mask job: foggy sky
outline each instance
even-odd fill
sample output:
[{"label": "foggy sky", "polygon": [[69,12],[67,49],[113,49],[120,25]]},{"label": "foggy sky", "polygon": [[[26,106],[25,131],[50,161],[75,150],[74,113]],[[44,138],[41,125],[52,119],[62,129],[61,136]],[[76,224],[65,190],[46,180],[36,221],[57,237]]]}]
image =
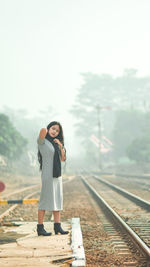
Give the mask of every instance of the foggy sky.
[{"label": "foggy sky", "polygon": [[75,96],[78,88],[82,82],[80,75],[81,72],[109,73],[115,75],[119,75],[123,73],[124,68],[138,68],[140,76],[150,74],[150,37],[149,33],[150,23],[150,0],[144,0],[52,0],[0,0],[0,74],[1,72],[0,85],[1,94],[0,101],[0,109],[4,104],[16,109],[21,108],[27,108],[31,116],[39,109],[51,105],[60,113],[58,117],[68,130],[71,129],[72,117],[68,115],[68,111],[74,101]]}]

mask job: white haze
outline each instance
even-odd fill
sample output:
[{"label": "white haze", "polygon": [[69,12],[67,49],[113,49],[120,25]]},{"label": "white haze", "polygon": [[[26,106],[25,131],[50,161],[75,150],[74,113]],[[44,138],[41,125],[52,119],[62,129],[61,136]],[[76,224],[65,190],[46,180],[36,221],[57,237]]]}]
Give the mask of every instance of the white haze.
[{"label": "white haze", "polygon": [[40,109],[44,109],[50,105],[60,113],[54,119],[60,120],[63,126],[68,145],[74,152],[76,148],[75,143],[73,124],[75,119],[69,114],[69,110],[74,102],[76,93],[82,82],[80,73],[84,72],[107,73],[118,75],[122,74],[124,68],[138,68],[140,76],[150,74],[150,52],[149,54],[150,40],[149,30],[150,24],[150,0],[144,0],[52,0],[0,0],[0,73],[1,77],[0,82],[1,93],[0,102],[0,109],[5,105],[15,109],[24,108],[28,110],[30,116],[34,116]]}]

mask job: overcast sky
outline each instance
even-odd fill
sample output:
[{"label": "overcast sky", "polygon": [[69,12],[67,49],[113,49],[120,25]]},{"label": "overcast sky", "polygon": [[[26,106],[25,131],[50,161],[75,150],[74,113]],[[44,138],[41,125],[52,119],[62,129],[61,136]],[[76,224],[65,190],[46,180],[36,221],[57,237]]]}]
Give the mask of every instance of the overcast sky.
[{"label": "overcast sky", "polygon": [[80,72],[109,73],[115,75],[119,75],[123,73],[124,68],[138,68],[140,76],[150,74],[150,0],[0,0],[0,88],[1,92],[0,97],[0,108],[4,105],[17,109],[22,108],[28,109],[31,116],[39,109],[52,105],[61,112],[60,119],[64,122],[70,123],[72,118],[68,116],[68,111],[74,100],[78,88],[82,82]]}]

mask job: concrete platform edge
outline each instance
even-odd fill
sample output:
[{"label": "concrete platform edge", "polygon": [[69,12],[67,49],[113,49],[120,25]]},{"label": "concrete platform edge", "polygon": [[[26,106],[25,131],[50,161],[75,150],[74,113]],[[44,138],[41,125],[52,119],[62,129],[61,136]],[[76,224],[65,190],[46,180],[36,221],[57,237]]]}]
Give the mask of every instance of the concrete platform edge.
[{"label": "concrete platform edge", "polygon": [[72,263],[72,267],[79,266],[86,266],[86,262],[84,249],[83,244],[82,233],[80,223],[80,218],[72,218],[71,224],[72,224],[71,244],[71,248],[73,252],[73,256],[75,259]]}]

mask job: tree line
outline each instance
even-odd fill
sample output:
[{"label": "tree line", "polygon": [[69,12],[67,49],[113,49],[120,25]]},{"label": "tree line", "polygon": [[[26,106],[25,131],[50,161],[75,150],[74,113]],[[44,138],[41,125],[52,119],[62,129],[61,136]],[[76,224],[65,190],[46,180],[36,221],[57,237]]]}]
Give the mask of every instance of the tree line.
[{"label": "tree line", "polygon": [[[76,118],[75,127],[77,137],[78,135],[82,140],[81,146],[82,144],[85,149],[85,158],[89,156],[91,160],[95,161],[95,156],[98,150],[90,140],[90,136],[93,134],[100,139],[98,126],[101,127],[101,134],[106,136],[113,142],[113,150],[107,154],[111,156],[111,160],[116,161],[125,158],[138,162],[150,162],[150,140],[149,136],[150,128],[150,76],[139,77],[136,69],[125,69],[123,74],[121,76],[115,77],[108,74],[101,74],[85,73],[81,74],[83,79],[83,83],[77,92],[75,103],[71,110],[72,115]],[[99,107],[99,114],[97,111],[97,107]],[[98,125],[100,119],[100,126]]]}]

